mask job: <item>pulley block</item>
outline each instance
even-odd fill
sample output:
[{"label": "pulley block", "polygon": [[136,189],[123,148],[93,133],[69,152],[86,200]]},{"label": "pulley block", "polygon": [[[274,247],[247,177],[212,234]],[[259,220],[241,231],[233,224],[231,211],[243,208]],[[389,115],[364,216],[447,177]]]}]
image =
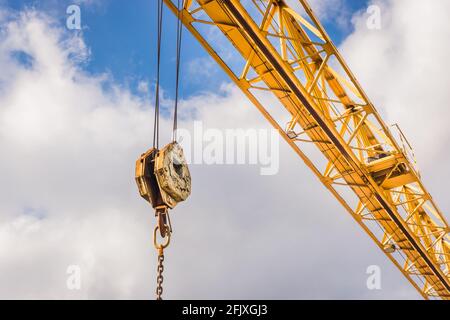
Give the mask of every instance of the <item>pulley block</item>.
[{"label": "pulley block", "polygon": [[167,207],[173,209],[178,203],[187,199],[191,192],[191,178],[188,166],[181,146],[176,142],[172,142],[160,150],[152,148],[142,155],[136,162],[136,180],[140,194],[147,201],[156,209]]}]

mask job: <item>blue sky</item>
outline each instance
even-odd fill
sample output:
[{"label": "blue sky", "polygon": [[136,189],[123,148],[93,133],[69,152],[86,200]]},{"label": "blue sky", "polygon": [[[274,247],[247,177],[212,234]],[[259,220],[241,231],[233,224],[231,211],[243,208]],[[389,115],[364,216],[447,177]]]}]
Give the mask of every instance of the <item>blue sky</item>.
[{"label": "blue sky", "polygon": [[[134,0],[126,3],[118,0],[100,0],[80,2],[82,31],[85,41],[91,52],[90,61],[83,66],[88,72],[95,74],[109,73],[115,82],[130,89],[133,93],[138,94],[137,89],[139,81],[149,81],[150,85],[154,83],[156,71],[156,13],[157,0]],[[204,90],[210,90],[217,91],[218,87],[223,81],[227,81],[225,74],[215,64],[207,65],[214,76],[206,81],[197,80],[188,67],[190,62],[207,56],[203,49],[188,32],[184,32],[182,58],[181,96],[186,97]],[[167,95],[173,96],[175,73],[174,67],[175,61],[175,44],[176,20],[173,14],[165,7],[164,24],[164,41],[162,51],[162,84]],[[17,0],[13,1],[7,0],[6,3],[8,7],[18,10],[28,7],[32,7],[47,13],[56,20],[64,27],[67,16],[66,8],[75,1],[59,1],[51,0],[37,1]],[[331,16],[322,21],[331,36],[338,45],[352,30],[350,20],[352,13],[366,8],[367,1],[344,0],[348,18],[348,25],[343,26],[338,24]],[[69,30],[67,32],[78,32]]]},{"label": "blue sky", "polygon": [[[0,138],[2,149],[0,219],[0,261],[0,298],[152,298],[156,252],[150,250],[153,213],[138,194],[134,180],[134,161],[151,144],[152,100],[135,98],[139,81],[154,81],[156,56],[156,0],[122,0],[18,1],[0,0],[0,75]],[[190,199],[176,208],[172,221],[176,232],[167,257],[166,297],[179,299],[270,298],[354,298],[418,298],[417,293],[315,177],[286,143],[280,143],[280,173],[273,176],[261,176],[257,166],[192,165],[193,193]],[[448,216],[450,201],[442,182],[450,179],[449,152],[442,144],[449,140],[450,129],[447,123],[450,73],[437,57],[450,57],[450,45],[445,40],[450,34],[446,13],[450,11],[450,2],[446,0],[428,2],[426,12],[422,1],[383,1],[383,30],[368,30],[361,15],[352,31],[351,19],[354,13],[366,7],[366,1],[347,1],[345,19],[335,11],[340,0],[310,0],[321,4],[329,19],[322,21],[367,92],[390,123],[398,122],[415,148],[422,174],[432,194]],[[193,71],[188,66],[207,55],[192,37],[185,31],[182,84],[183,110],[195,112],[195,117],[180,117],[180,128],[191,130],[196,119],[202,120],[206,128],[224,130],[268,127],[268,123],[237,89],[229,85],[219,93],[219,85],[229,81],[213,63]],[[81,38],[90,49],[89,60],[75,69],[67,57],[67,44],[73,45],[74,55],[84,51],[80,42],[63,42],[79,32],[66,29],[66,7],[76,1],[81,3]],[[173,97],[175,42],[175,18],[166,10],[162,84],[166,93]],[[66,288],[66,269],[74,263],[83,269],[83,290],[75,292]],[[378,265],[383,269],[383,291],[367,290],[367,266]],[[30,6],[54,19],[53,25],[42,15],[10,15]],[[121,86],[126,90],[104,90],[103,83]],[[214,74],[205,81],[198,73],[206,70]],[[171,127],[171,117],[162,117],[165,127]],[[107,82],[94,75],[110,74]],[[428,22],[417,29],[417,22],[421,19]],[[283,246],[273,240],[283,238]]]}]

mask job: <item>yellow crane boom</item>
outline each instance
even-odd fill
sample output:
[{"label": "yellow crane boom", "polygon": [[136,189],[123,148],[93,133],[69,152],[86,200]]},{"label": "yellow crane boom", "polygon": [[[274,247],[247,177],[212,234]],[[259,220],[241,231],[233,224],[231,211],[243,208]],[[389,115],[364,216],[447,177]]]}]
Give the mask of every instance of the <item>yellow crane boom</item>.
[{"label": "yellow crane boom", "polygon": [[[244,93],[351,215],[424,298],[450,299],[450,248],[449,225],[422,182],[416,166],[411,147],[398,126],[395,131],[386,125],[347,65],[309,5],[305,0],[299,0],[295,11],[283,0],[185,0],[181,12],[171,0],[163,0],[232,80]],[[215,30],[224,36],[225,41],[218,41],[211,38]],[[240,62],[230,59],[230,56],[242,58]]]}]

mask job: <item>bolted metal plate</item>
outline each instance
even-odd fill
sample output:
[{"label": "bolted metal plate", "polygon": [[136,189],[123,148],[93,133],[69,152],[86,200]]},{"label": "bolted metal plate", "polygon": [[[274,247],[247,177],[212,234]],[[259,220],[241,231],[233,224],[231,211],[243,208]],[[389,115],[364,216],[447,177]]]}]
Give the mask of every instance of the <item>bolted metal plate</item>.
[{"label": "bolted metal plate", "polygon": [[177,203],[187,199],[191,192],[191,177],[184,154],[183,150],[179,144],[175,142],[169,144],[159,151],[155,160],[155,175],[158,182],[163,200],[172,209]]},{"label": "bolted metal plate", "polygon": [[136,162],[135,179],[141,196],[151,204],[155,208],[164,205],[156,178],[154,172],[154,160],[157,154],[158,150],[154,148],[152,148],[143,154],[141,156]]}]

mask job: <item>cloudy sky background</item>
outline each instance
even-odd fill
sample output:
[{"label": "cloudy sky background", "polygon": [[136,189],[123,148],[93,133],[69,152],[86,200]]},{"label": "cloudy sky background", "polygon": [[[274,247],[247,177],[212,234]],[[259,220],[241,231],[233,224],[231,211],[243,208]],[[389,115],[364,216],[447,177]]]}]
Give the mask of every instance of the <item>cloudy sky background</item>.
[{"label": "cloudy sky background", "polygon": [[[156,255],[152,245],[153,211],[138,195],[134,181],[134,161],[151,143],[153,70],[139,60],[154,49],[154,38],[147,32],[152,25],[153,7],[142,17],[150,27],[136,32],[148,38],[147,42],[135,38],[143,47],[134,47],[128,42],[116,53],[113,41],[109,46],[99,38],[127,36],[127,29],[112,35],[94,19],[115,11],[118,2],[88,1],[80,4],[87,21],[82,20],[83,32],[65,29],[65,6],[55,1],[45,1],[40,6],[0,1],[0,298],[62,298],[66,299],[125,298],[152,299],[155,285]],[[199,298],[372,299],[416,299],[420,296],[284,142],[280,142],[280,172],[273,176],[261,176],[259,166],[192,166],[193,190],[191,198],[177,207],[171,215],[174,232],[173,241],[166,254],[165,299]],[[444,62],[450,54],[450,27],[445,13],[450,12],[449,1],[389,0],[375,1],[382,9],[382,30],[367,30],[365,6],[356,8],[353,1],[333,0],[333,4],[316,0],[311,3],[326,23],[335,26],[334,35],[346,60],[388,123],[399,123],[413,143],[424,180],[444,213],[450,208],[450,202],[444,182],[450,178],[448,166],[450,129],[447,125],[450,75]],[[187,33],[184,41],[189,44],[183,65],[183,94],[181,128],[192,128],[193,120],[202,120],[205,127],[224,129],[268,128],[268,124],[258,112],[206,57]],[[369,265],[380,265],[382,272],[382,290],[368,291],[366,270]],[[68,290],[66,269],[70,265],[80,265],[82,272],[82,289],[77,291]],[[169,81],[174,75],[166,72],[164,108],[171,108],[172,87]],[[170,119],[163,119],[163,130],[169,128]]]}]

